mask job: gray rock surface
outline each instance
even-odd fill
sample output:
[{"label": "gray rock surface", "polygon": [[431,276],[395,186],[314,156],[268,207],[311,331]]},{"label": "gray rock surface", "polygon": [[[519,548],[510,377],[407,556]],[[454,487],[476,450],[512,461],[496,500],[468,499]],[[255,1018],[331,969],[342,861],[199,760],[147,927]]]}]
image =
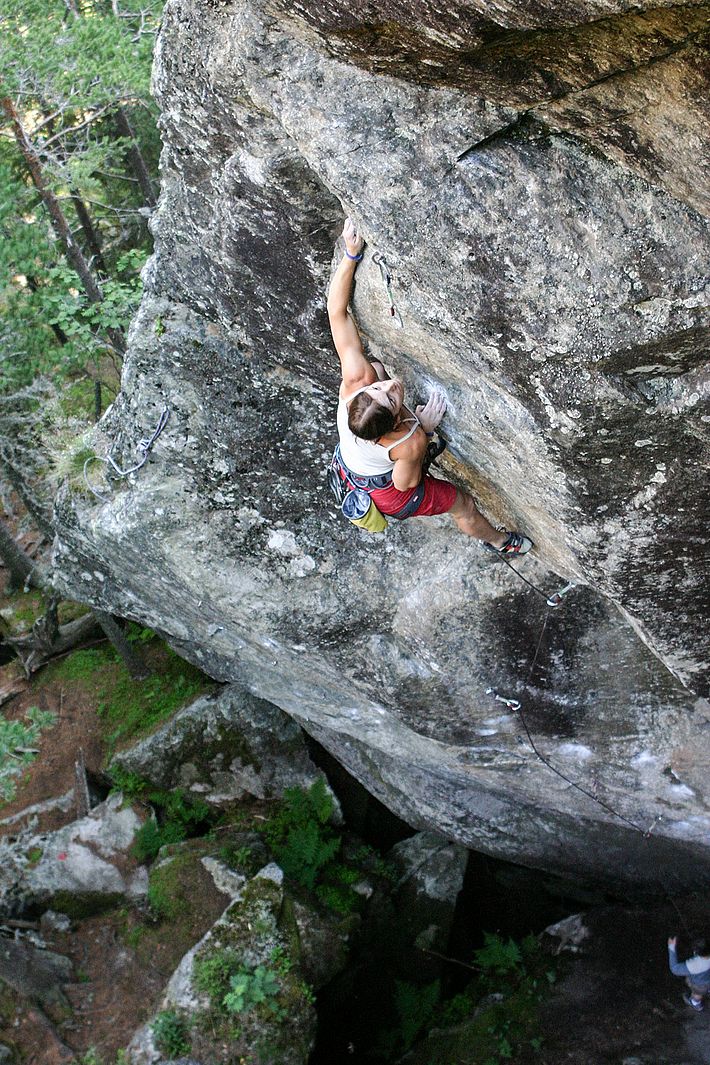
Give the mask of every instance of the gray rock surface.
[{"label": "gray rock surface", "polygon": [[[164,140],[161,204],[154,221],[157,253],[145,273],[146,296],[132,329],[121,394],[99,426],[95,445],[127,460],[166,404],[171,418],[141,473],[112,487],[108,503],[65,494],[58,504],[57,575],[70,595],[149,624],[218,680],[237,682],[291,714],[375,794],[413,825],[502,857],[608,885],[693,886],[709,874],[707,647],[707,588],[701,563],[706,537],[707,317],[706,125],[701,102],[704,5],[548,4],[462,3],[447,12],[401,0],[376,24],[363,4],[269,4],[246,0],[214,8],[183,0],[167,4],[153,72]],[[528,530],[539,546],[521,567],[549,593],[569,576],[580,584],[543,628],[546,607],[514,575],[441,519],[401,523],[376,540],[343,523],[329,499],[321,475],[333,443],[337,373],[323,309],[334,240],[345,209],[362,223],[369,249],[358,271],[354,308],[370,350],[403,376],[413,397],[437,383],[448,393],[446,473],[474,490],[491,519]],[[374,250],[386,256],[404,329],[394,329]],[[486,692],[490,688],[521,701],[525,720]]]},{"label": "gray rock surface", "polygon": [[425,950],[447,951],[458,896],[463,886],[469,853],[463,848],[432,833],[422,832],[395,845],[387,856],[400,873],[397,889],[396,914],[404,940]]},{"label": "gray rock surface", "polygon": [[66,957],[51,951],[38,949],[20,939],[13,940],[2,938],[0,942],[0,981],[7,984],[22,996],[38,1002],[46,1007],[61,1006],[68,1008],[69,1004],[63,992],[63,986],[73,979],[73,969],[71,961]]},{"label": "gray rock surface", "polygon": [[394,846],[388,856],[401,872],[400,884],[409,883],[420,894],[433,901],[445,903],[453,909],[462,886],[468,858],[467,850],[431,833],[422,832],[402,841]]},{"label": "gray rock surface", "polygon": [[215,805],[232,802],[248,795],[268,799],[281,797],[287,787],[308,788],[322,775],[308,755],[302,731],[290,717],[277,707],[251,695],[237,685],[230,685],[218,694],[203,696],[182,710],[150,736],[115,757],[113,764],[162,788],[183,787]]},{"label": "gray rock surface", "polygon": [[58,899],[63,906],[72,905],[81,909],[99,907],[113,897],[140,898],[146,894],[148,885],[147,872],[128,854],[142,821],[131,807],[123,807],[122,794],[114,793],[85,817],[51,833],[37,834],[26,832],[13,839],[3,838],[0,842],[0,914],[9,915],[21,911],[30,905],[42,905]]}]

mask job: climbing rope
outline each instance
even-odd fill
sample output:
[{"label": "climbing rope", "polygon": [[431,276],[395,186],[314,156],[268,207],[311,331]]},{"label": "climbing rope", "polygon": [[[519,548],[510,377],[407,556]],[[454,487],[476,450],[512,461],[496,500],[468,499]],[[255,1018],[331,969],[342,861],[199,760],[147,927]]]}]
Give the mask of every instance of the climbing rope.
[{"label": "climbing rope", "polygon": [[372,256],[372,262],[379,267],[381,275],[386,291],[390,307],[390,315],[396,328],[403,329],[403,322],[400,314],[396,307],[392,291],[392,278],[388,268],[387,262],[382,254],[378,252]]},{"label": "climbing rope", "polygon": [[509,560],[503,555],[498,554],[498,556],[515,575],[529,587],[539,596],[545,600],[546,605],[550,608],[555,608],[561,605],[564,596],[576,587],[576,582],[570,582],[550,595],[533,583],[511,564]]},{"label": "climbing rope", "polygon": [[[538,747],[529,726],[520,700],[501,695],[493,686],[486,689],[486,695],[491,695],[496,701],[505,705],[518,716],[529,745],[534,754],[543,765],[572,788],[590,799],[609,814],[626,824],[645,841],[649,840],[654,829],[663,819],[660,815],[655,817],[650,827],[646,828],[619,811],[609,803],[599,797],[582,783],[573,779],[555,765]],[[563,597],[575,585],[569,584],[549,598],[542,625],[524,684],[527,686],[531,681],[547,628],[551,610],[560,605]],[[673,908],[687,935],[691,934],[684,916],[664,882],[658,878],[654,878],[661,891]],[[543,594],[535,586],[530,584],[539,594]],[[511,566],[513,570],[521,576],[515,568]]]},{"label": "climbing rope", "polygon": [[149,454],[155,442],[167,423],[170,412],[169,407],[164,406],[155,429],[149,437],[144,437],[138,442],[136,450],[142,454],[142,458],[134,465],[126,469],[121,469],[109,453],[104,457],[96,455],[89,456],[85,461],[83,467],[83,477],[85,485],[94,496],[103,501],[108,501],[110,496],[100,492],[89,483],[87,469],[91,463],[97,461],[103,463],[112,470],[116,476],[123,478],[140,470],[146,462]]}]

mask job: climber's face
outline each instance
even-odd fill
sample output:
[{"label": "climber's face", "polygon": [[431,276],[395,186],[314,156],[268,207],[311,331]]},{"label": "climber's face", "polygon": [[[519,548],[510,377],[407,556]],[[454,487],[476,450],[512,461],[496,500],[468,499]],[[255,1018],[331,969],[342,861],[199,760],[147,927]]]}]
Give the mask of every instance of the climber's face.
[{"label": "climber's face", "polygon": [[377,381],[368,386],[364,391],[373,398],[376,402],[392,412],[393,415],[398,415],[402,407],[404,399],[404,387],[400,379],[394,378],[381,381]]}]

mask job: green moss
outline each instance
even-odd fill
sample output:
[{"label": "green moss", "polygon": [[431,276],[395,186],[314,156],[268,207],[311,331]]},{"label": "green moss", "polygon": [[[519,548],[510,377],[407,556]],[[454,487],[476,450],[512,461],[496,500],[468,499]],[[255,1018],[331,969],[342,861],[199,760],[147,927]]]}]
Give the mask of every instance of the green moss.
[{"label": "green moss", "polygon": [[90,609],[87,605],[67,600],[62,602],[59,606],[58,611],[58,619],[60,624],[66,624],[79,618],[85,615]]},{"label": "green moss", "polygon": [[180,855],[167,860],[158,867],[151,871],[148,893],[148,901],[153,915],[161,921],[175,921],[189,911],[189,901],[185,893],[185,887],[182,876],[185,866],[190,860],[189,855]]},{"label": "green moss", "polygon": [[144,681],[134,681],[110,645],[76,651],[46,670],[47,682],[78,683],[89,695],[98,695],[98,711],[110,756],[118,746],[150,731],[211,685],[212,681],[198,669],[181,658],[165,645],[158,644],[146,648],[144,654],[156,672]]},{"label": "green moss", "polygon": [[0,981],[0,1027],[9,1027],[15,1017],[17,998],[16,993],[4,981]]},{"label": "green moss", "polygon": [[109,911],[120,905],[124,900],[122,895],[118,893],[106,894],[98,892],[84,892],[80,894],[76,894],[69,891],[60,891],[53,896],[51,902],[51,908],[56,911],[65,914],[74,920],[79,920]]},{"label": "green moss", "polygon": [[12,611],[9,616],[5,615],[11,631],[18,632],[25,632],[29,630],[37,619],[42,616],[46,609],[45,603],[41,592],[34,590],[27,592],[20,590],[11,596],[6,597],[4,611]]}]

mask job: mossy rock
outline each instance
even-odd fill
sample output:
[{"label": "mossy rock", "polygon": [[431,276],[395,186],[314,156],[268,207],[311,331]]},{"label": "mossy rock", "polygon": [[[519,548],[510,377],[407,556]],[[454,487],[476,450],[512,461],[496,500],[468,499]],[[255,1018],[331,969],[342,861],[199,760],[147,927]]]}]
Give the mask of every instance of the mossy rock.
[{"label": "mossy rock", "polygon": [[44,908],[50,908],[55,911],[65,914],[73,920],[79,920],[107,912],[125,904],[125,895],[118,893],[86,892],[75,893],[63,890],[56,893],[47,902]]},{"label": "mossy rock", "polygon": [[[192,964],[191,993],[200,997],[204,1007],[191,1020],[192,1055],[206,1065],[229,1065],[243,1057],[260,1065],[306,1065],[313,1045],[316,1020],[311,989],[305,982],[298,964],[298,936],[291,909],[284,905],[283,888],[277,867],[270,866],[246,885],[243,896],[231,905],[196,952]],[[240,979],[247,989],[246,996],[240,1008],[224,1004]],[[250,983],[263,985],[266,989],[250,1000],[248,990]]]}]

